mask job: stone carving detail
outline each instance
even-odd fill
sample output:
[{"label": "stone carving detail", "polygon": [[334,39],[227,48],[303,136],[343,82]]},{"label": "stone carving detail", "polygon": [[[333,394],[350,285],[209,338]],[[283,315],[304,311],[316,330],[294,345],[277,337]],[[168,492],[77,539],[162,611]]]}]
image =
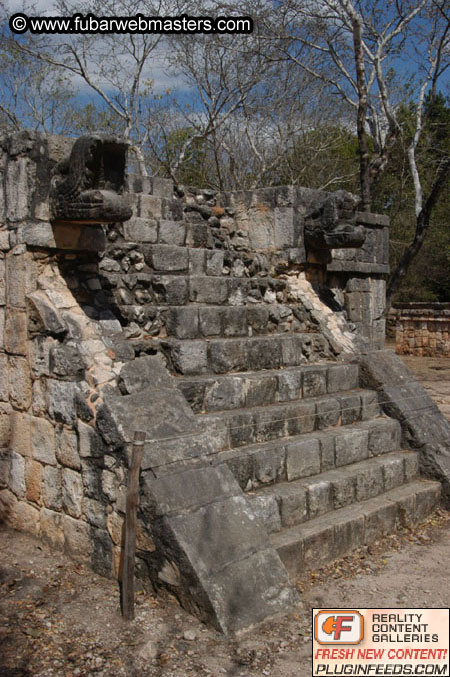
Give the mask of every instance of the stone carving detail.
[{"label": "stone carving detail", "polygon": [[341,248],[354,248],[362,246],[365,240],[365,229],[361,226],[356,225],[356,215],[357,197],[346,191],[340,190],[330,195],[322,202],[314,205],[312,210],[307,215],[305,221],[305,243],[308,248],[318,250]]},{"label": "stone carving detail", "polygon": [[53,175],[50,197],[53,220],[80,223],[102,223],[123,222],[131,217],[132,211],[121,194],[125,186],[125,175],[127,144],[118,138],[101,135],[85,135],[75,141],[69,158],[57,164]]}]

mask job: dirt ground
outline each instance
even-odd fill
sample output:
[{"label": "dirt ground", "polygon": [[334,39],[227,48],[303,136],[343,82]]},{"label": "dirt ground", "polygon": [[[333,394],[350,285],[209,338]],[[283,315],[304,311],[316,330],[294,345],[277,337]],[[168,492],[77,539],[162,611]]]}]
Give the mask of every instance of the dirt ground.
[{"label": "dirt ground", "polygon": [[[60,554],[56,554],[32,538],[5,528],[0,531],[0,677],[97,676],[201,677],[253,677],[265,675],[276,677],[305,677],[311,674],[311,608],[418,608],[450,606],[450,568],[446,564],[450,559],[450,513],[439,509],[423,523],[361,549],[323,569],[307,574],[296,582],[301,601],[293,612],[268,622],[237,638],[226,638],[206,627],[182,610],[171,596],[157,597],[145,591],[138,591],[135,621],[126,622],[121,619],[118,583],[99,577]],[[450,360],[407,357],[405,361],[450,419]]]}]

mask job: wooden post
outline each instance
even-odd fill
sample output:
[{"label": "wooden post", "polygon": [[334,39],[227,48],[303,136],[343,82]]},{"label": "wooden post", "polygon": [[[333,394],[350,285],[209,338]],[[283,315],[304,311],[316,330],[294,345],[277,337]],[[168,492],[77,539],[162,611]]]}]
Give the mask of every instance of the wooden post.
[{"label": "wooden post", "polygon": [[136,543],[136,533],[137,511],[139,499],[139,475],[145,441],[145,433],[141,431],[135,431],[132,452],[131,465],[129,471],[127,488],[125,526],[125,539],[121,590],[122,594],[122,611],[123,617],[127,620],[134,620],[134,570]]}]

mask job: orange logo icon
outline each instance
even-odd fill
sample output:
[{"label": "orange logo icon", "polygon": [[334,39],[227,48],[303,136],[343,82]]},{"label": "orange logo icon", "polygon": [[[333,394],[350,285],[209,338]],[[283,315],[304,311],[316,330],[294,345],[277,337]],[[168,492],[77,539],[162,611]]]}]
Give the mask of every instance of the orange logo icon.
[{"label": "orange logo icon", "polygon": [[322,610],[315,615],[314,622],[314,636],[317,642],[321,644],[359,644],[363,638],[364,618],[357,610]]}]

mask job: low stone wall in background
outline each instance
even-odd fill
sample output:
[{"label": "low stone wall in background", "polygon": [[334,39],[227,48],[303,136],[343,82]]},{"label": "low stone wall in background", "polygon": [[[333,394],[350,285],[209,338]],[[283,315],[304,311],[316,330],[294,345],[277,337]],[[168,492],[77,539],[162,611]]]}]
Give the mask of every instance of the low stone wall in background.
[{"label": "low stone wall in background", "polygon": [[420,356],[439,356],[450,357],[450,303],[418,303],[400,304],[390,313],[396,318],[396,353],[401,354],[408,354]]}]

